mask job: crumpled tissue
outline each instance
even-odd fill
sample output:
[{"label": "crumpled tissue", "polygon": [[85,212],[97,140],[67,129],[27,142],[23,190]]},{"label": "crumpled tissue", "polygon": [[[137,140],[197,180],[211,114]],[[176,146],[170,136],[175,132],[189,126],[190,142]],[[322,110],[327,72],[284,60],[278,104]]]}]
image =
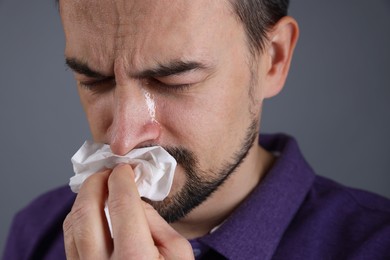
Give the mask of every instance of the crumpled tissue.
[{"label": "crumpled tissue", "polygon": [[[132,165],[135,176],[135,182],[141,197],[147,198],[153,201],[161,201],[168,196],[171,188],[174,176],[174,172],[177,164],[175,159],[165,150],[161,147],[157,146],[135,149],[125,155],[121,156],[113,154],[109,145],[95,143],[91,141],[86,141],[71,159],[75,175],[70,178],[69,184],[73,192],[78,193],[82,184],[89,176],[106,168],[112,169],[117,165],[123,163]],[[107,204],[104,209],[108,222],[110,231],[112,237],[112,228]]]},{"label": "crumpled tissue", "polygon": [[173,181],[174,173],[176,166],[176,160],[166,151],[162,147],[157,146],[135,149],[125,155],[121,156],[113,154],[109,145],[93,143],[92,141],[86,141],[71,159],[73,167],[76,176],[71,177],[69,184],[73,192],[77,193],[83,183],[89,176],[106,168],[112,169],[117,165],[123,163],[131,165],[134,171],[135,176],[135,180],[140,196],[155,201],[162,201],[169,193]]}]

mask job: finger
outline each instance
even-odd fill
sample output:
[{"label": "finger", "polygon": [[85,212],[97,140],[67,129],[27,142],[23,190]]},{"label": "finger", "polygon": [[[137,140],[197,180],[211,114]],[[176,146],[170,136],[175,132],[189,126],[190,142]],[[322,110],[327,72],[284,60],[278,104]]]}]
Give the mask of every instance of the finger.
[{"label": "finger", "polygon": [[194,259],[194,256],[192,248],[188,240],[183,237],[166,222],[150,204],[143,202],[145,213],[149,226],[153,239],[159,251],[165,259]]},{"label": "finger", "polygon": [[109,178],[108,183],[109,194],[108,199],[108,206],[112,223],[114,244],[114,256],[122,259],[121,256],[130,256],[135,259],[155,259],[159,257],[158,251],[154,244],[149,228],[142,203],[134,179],[134,174],[130,165],[118,165],[112,172]]},{"label": "finger", "polygon": [[[106,257],[108,258],[112,251],[112,242],[109,234],[107,222],[103,210],[107,192],[107,182],[110,171],[104,171],[104,172],[93,174],[84,182],[78,194],[69,216],[69,221],[72,232],[71,232],[77,252],[78,257],[81,259],[98,259]],[[70,241],[69,241],[69,253],[73,255],[75,254]]]},{"label": "finger", "polygon": [[70,212],[65,219],[63,223],[64,242],[66,257],[66,259],[71,260],[79,259],[76,246],[74,240],[72,232],[73,232],[71,217],[71,216]]}]

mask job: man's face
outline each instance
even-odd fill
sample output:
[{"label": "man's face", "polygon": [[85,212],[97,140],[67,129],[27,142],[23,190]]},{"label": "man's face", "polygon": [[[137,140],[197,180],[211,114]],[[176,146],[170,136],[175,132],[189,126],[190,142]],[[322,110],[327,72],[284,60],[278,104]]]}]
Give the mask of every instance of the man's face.
[{"label": "man's face", "polygon": [[[61,1],[60,7],[66,38],[66,57],[70,66],[74,69],[81,101],[85,110],[93,137],[96,142],[109,144],[115,154],[124,154],[137,147],[159,145],[164,147],[177,158],[179,163],[171,193],[164,202],[154,204],[161,214],[170,220],[175,221],[209,196],[242,159],[250,148],[257,134],[263,91],[261,63],[251,58],[244,30],[227,1],[211,1],[207,0],[191,1],[156,1],[148,0],[130,1],[85,0],[81,1]],[[203,190],[208,190],[189,206],[184,204]],[[180,216],[169,216],[171,210],[181,211],[184,207],[186,212]],[[197,186],[197,191],[189,192],[190,186]]]}]

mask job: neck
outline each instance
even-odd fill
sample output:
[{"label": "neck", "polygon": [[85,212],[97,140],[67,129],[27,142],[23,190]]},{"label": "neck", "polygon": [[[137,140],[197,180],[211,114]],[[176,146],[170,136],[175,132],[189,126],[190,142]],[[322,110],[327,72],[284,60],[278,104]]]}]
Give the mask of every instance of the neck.
[{"label": "neck", "polygon": [[206,201],[189,213],[186,217],[179,221],[171,224],[172,227],[187,239],[191,239],[203,236],[209,233],[214,228],[220,225],[248,196],[258,184],[271,167],[275,159],[272,154],[266,151],[258,145],[253,145],[243,163],[229,177]]}]

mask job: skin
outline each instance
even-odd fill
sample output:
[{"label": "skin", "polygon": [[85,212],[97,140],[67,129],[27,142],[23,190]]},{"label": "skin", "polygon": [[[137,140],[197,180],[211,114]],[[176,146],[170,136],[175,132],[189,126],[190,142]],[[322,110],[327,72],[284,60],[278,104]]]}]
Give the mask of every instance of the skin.
[{"label": "skin", "polygon": [[[280,20],[269,33],[265,50],[255,57],[251,57],[244,29],[226,1],[179,1],[120,0],[115,2],[104,0],[82,0],[78,1],[60,1],[60,10],[66,38],[65,58],[88,66],[91,70],[98,72],[99,76],[88,75],[79,70],[74,71],[79,93],[95,142],[108,143],[115,154],[123,155],[135,148],[151,145],[183,147],[195,154],[204,179],[212,177],[229,161],[241,146],[247,130],[252,122],[260,118],[263,99],[276,95],[283,87],[289,68],[292,55],[298,36],[298,28],[294,19],[287,17]],[[146,259],[164,258],[171,259],[193,259],[192,250],[186,239],[202,236],[221,223],[248,195],[261,180],[274,161],[273,156],[259,146],[257,138],[244,161],[216,192],[182,219],[170,224],[166,223],[152,207],[140,199],[134,181],[134,176],[130,166],[124,165],[91,176],[83,185],[71,211],[63,224],[67,257],[71,259],[99,259],[103,258]],[[194,69],[166,76],[151,77],[147,72],[156,68],[159,64],[168,65],[174,61],[194,62],[201,65]],[[187,179],[180,164],[176,171],[170,198],[178,193]],[[110,237],[103,210],[107,198],[112,221],[114,240]],[[153,98],[155,105],[155,119],[151,118],[145,102],[145,90]]]}]

